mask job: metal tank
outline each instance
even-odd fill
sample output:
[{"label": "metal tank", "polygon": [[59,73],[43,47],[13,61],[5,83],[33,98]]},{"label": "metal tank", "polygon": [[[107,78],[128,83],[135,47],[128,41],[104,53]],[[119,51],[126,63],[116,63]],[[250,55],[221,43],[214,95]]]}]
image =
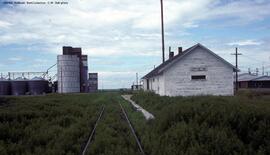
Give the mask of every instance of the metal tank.
[{"label": "metal tank", "polygon": [[10,81],[4,78],[0,78],[0,95],[10,95]]},{"label": "metal tank", "polygon": [[20,78],[16,78],[16,79],[11,81],[11,94],[14,95],[25,95],[28,89],[28,82],[26,78],[18,77]]},{"label": "metal tank", "polygon": [[49,82],[46,80],[40,77],[34,77],[34,78],[28,81],[28,89],[31,95],[39,95],[47,93],[48,89]]},{"label": "metal tank", "polygon": [[58,81],[58,92],[61,93],[79,93],[80,91],[80,60],[78,56],[74,55],[58,55],[57,59],[57,63]]}]

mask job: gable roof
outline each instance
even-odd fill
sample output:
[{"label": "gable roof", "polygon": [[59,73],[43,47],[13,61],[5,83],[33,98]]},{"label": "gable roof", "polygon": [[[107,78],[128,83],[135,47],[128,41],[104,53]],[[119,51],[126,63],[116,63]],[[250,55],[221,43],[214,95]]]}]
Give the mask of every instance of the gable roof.
[{"label": "gable roof", "polygon": [[270,76],[265,75],[261,76],[255,75],[257,74],[244,73],[242,74],[240,74],[238,78],[239,83],[240,82],[255,81],[270,81]]},{"label": "gable roof", "polygon": [[260,76],[255,75],[257,74],[244,73],[243,74],[239,74],[238,79],[239,82],[246,81],[250,81],[259,77]]},{"label": "gable roof", "polygon": [[161,64],[157,67],[144,76],[142,79],[147,79],[156,76],[160,74],[165,70],[175,63],[177,62],[187,55],[193,51],[198,47],[205,49],[208,52],[214,56],[218,59],[220,60],[225,64],[233,68],[234,71],[238,70],[237,68],[216,54],[204,46],[199,43],[185,50],[181,53],[168,60]]},{"label": "gable roof", "polygon": [[270,81],[270,76],[261,76],[259,77],[258,77],[254,79],[250,80],[253,81]]}]

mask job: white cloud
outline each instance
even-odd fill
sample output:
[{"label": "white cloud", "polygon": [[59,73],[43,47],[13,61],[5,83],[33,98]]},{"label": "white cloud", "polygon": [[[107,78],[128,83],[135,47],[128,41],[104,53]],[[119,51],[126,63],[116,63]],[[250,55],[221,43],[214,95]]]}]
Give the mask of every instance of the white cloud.
[{"label": "white cloud", "polygon": [[8,27],[12,26],[12,24],[8,22],[4,21],[1,21],[0,19],[0,28],[10,28]]},{"label": "white cloud", "polygon": [[20,57],[13,57],[8,59],[10,61],[22,61],[24,59]]},{"label": "white cloud", "polygon": [[228,45],[233,46],[247,46],[256,45],[260,45],[263,43],[261,41],[253,40],[241,40],[243,41],[239,41],[228,43]]},{"label": "white cloud", "polygon": [[188,23],[184,23],[183,26],[186,28],[196,28],[200,26],[197,24],[195,24],[191,22],[186,22]]}]

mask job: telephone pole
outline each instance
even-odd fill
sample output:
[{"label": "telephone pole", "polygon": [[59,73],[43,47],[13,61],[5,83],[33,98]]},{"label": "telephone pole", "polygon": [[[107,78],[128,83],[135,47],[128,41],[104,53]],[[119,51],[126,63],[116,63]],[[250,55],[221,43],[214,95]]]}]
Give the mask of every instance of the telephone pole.
[{"label": "telephone pole", "polygon": [[262,64],[262,75],[263,77],[265,73],[264,62]]},{"label": "telephone pole", "polygon": [[139,85],[138,82],[138,73],[136,73],[136,85],[138,86]]},{"label": "telephone pole", "polygon": [[161,22],[162,36],[162,62],[165,62],[165,46],[164,31],[164,23],[163,8],[163,0],[160,0],[161,4]]},{"label": "telephone pole", "polygon": [[243,54],[239,53],[238,54],[238,49],[236,46],[235,51],[236,52],[231,54],[234,55],[235,55],[235,59],[236,65],[235,65],[237,70],[236,71],[236,75],[235,88],[237,92],[238,90],[238,56]]}]

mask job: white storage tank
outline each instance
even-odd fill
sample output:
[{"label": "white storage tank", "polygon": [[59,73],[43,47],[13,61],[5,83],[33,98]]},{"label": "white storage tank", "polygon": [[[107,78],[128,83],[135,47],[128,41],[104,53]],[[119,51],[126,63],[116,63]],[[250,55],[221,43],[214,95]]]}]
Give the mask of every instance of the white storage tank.
[{"label": "white storage tank", "polygon": [[79,93],[80,91],[80,60],[78,56],[76,55],[58,55],[57,60],[58,79],[58,92],[61,93]]}]

